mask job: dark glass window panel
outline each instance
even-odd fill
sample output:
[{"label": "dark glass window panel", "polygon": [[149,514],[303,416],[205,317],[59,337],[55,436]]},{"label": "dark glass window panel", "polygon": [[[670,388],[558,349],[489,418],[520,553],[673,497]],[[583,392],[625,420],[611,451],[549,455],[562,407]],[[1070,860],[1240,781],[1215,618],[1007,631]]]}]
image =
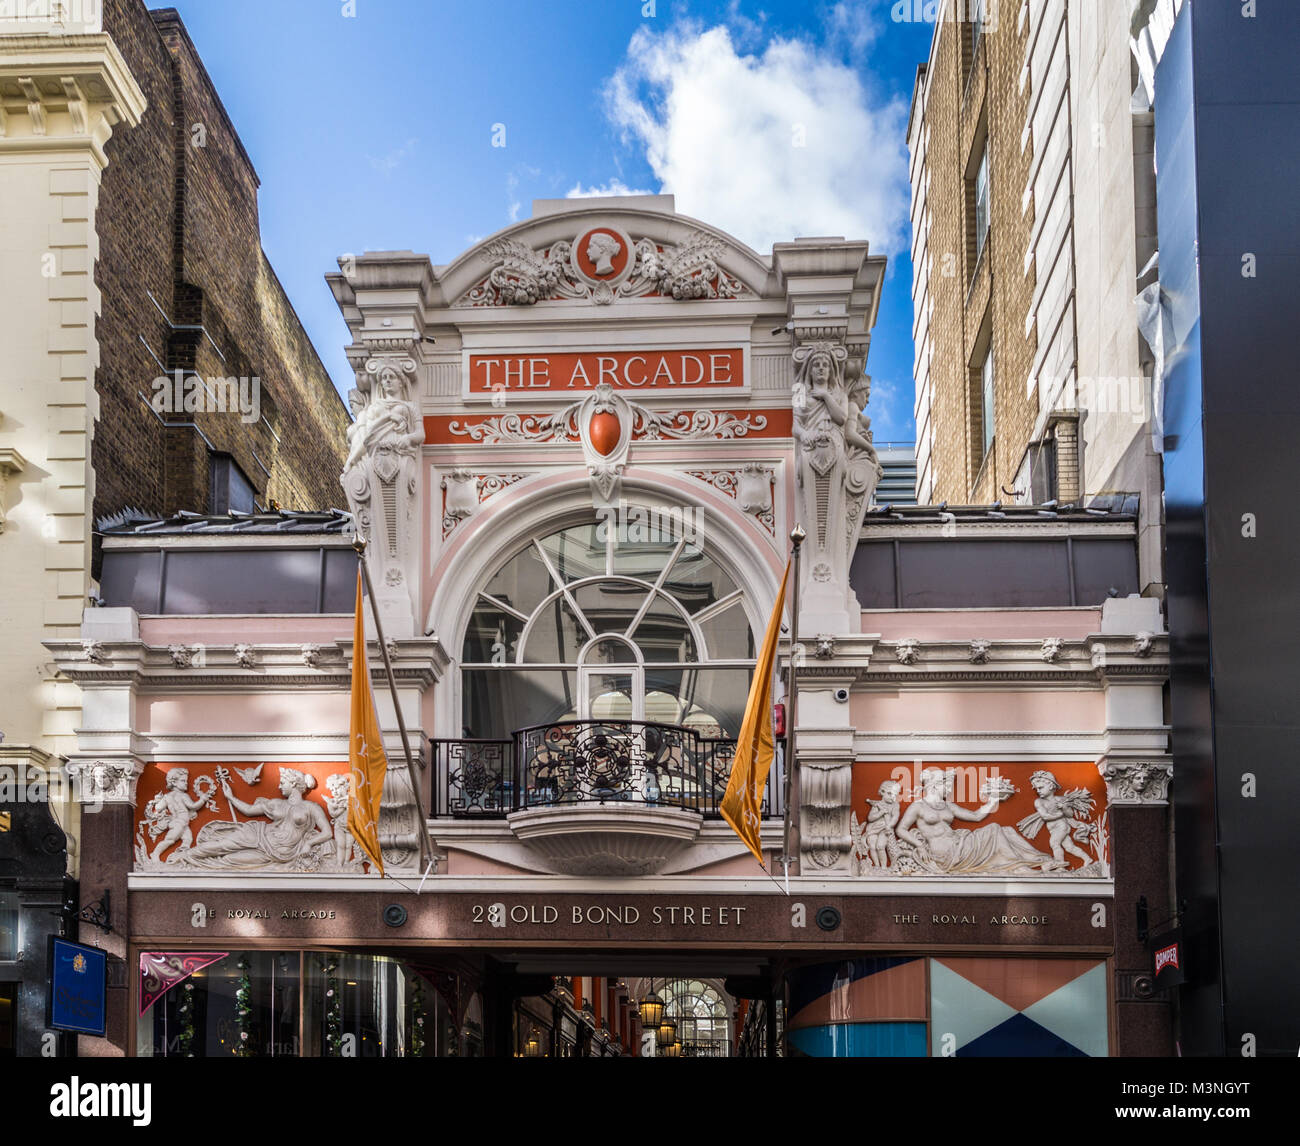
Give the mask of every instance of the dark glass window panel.
[{"label": "dark glass window panel", "polygon": [[575,600],[596,633],[624,633],[633,619],[649,592],[645,586],[632,581],[606,579],[600,582],[578,587],[572,591]]},{"label": "dark glass window panel", "polygon": [[903,608],[1020,607],[1068,606],[1070,602],[1069,577],[1064,538],[1040,541],[929,539],[899,543]]},{"label": "dark glass window panel", "polygon": [[158,550],[109,550],[104,553],[99,593],[107,607],[130,607],[140,614],[157,614],[159,610],[162,569],[162,552]]},{"label": "dark glass window panel", "polygon": [[646,662],[691,662],[698,659],[694,638],[688,624],[671,602],[662,595],[657,595],[631,635]]},{"label": "dark glass window panel", "polygon": [[713,604],[735,590],[735,581],[693,543],[686,546],[674,564],[663,586],[664,591],[674,598],[692,615]]},{"label": "dark glass window panel", "polygon": [[19,918],[18,897],[16,892],[0,892],[0,961],[12,961],[17,959]]},{"label": "dark glass window panel", "polygon": [[523,621],[481,598],[473,611],[466,632],[462,653],[463,660],[468,663],[509,663],[515,660],[517,653],[517,644],[523,628]]},{"label": "dark glass window panel", "polygon": [[577,691],[575,670],[506,668],[462,669],[462,701],[463,721],[462,736],[477,739],[502,739],[510,737],[517,729],[576,717]]},{"label": "dark glass window panel", "polygon": [[490,580],[482,591],[526,615],[531,613],[554,589],[558,588],[535,546],[530,543],[528,547],[506,563]]},{"label": "dark glass window panel", "polygon": [[538,541],[565,583],[593,576],[603,576],[606,571],[606,546],[600,525],[592,523],[562,530]]},{"label": "dark glass window panel", "polygon": [[228,614],[317,613],[320,591],[320,552],[316,549],[285,549],[281,550],[174,551],[167,556],[163,611],[167,614]]},{"label": "dark glass window panel", "polygon": [[703,622],[697,622],[705,641],[708,659],[753,659],[755,655],[753,635],[742,603],[738,600]]},{"label": "dark glass window panel", "polygon": [[325,549],[323,605],[322,612],[351,614],[355,607],[357,572],[357,555],[352,549]]},{"label": "dark glass window panel", "polygon": [[866,542],[859,543],[853,558],[850,573],[851,586],[863,609],[890,609],[896,607],[896,587],[894,560],[894,543],[890,541]]},{"label": "dark glass window panel", "polygon": [[1108,538],[1092,540],[1073,540],[1073,551],[1075,571],[1076,601],[1079,605],[1098,605],[1114,594],[1121,597],[1139,592],[1136,544],[1131,538]]},{"label": "dark glass window panel", "polygon": [[540,610],[526,639],[523,660],[533,663],[576,663],[578,652],[589,638],[587,632],[565,599],[559,595]]}]

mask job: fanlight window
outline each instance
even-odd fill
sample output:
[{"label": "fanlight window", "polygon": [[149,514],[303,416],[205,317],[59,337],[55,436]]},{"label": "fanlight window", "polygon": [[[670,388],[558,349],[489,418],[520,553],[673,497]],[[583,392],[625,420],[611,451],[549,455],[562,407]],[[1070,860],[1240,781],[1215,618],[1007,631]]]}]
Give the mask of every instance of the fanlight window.
[{"label": "fanlight window", "polygon": [[725,1057],[729,1049],[729,1016],[727,1004],[714,986],[699,980],[674,980],[664,987],[665,1014],[673,1019],[677,1026],[677,1037],[686,1055],[702,1057]]},{"label": "fanlight window", "polygon": [[733,579],[693,538],[672,527],[618,530],[594,521],[535,537],[488,578],[476,600],[462,646],[463,734],[470,737],[501,738],[520,728],[563,719],[632,719],[693,726],[706,735],[736,735],[744,706],[755,651],[743,594]]}]

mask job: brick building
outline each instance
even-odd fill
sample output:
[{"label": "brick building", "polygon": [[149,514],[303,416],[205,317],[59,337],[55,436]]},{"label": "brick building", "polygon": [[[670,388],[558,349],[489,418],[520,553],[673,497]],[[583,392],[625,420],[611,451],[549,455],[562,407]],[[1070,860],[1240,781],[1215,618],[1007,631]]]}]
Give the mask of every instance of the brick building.
[{"label": "brick building", "polygon": [[[144,94],[148,106],[137,129],[111,138],[100,194],[100,256],[95,278],[114,319],[100,328],[100,364],[96,375],[101,425],[113,427],[96,440],[95,518],[135,507],[153,513],[226,511],[274,501],[286,507],[313,509],[336,503],[348,414],[261,248],[257,204],[258,176],[176,11],[147,11],[139,0],[106,0],[104,23]],[[208,379],[258,379],[256,411],[178,410],[152,382],[179,369]]]},{"label": "brick building", "polygon": [[258,178],[175,11],[149,12],[139,0],[73,5],[36,0],[0,9],[0,344],[0,631],[0,918],[0,1052],[37,1053],[44,1037],[45,936],[76,933],[75,915],[104,889],[77,890],[81,817],[74,786],[97,800],[96,782],[63,767],[84,716],[85,692],[54,667],[46,641],[83,640],[97,651],[96,609],[86,610],[100,578],[97,528],[124,515],[239,510],[278,505],[308,509],[338,504],[348,413],[261,249],[257,203]]},{"label": "brick building", "polygon": [[1137,77],[1130,50],[1127,4],[1110,0],[1098,6],[1036,0],[943,4],[927,62],[919,67],[908,130],[911,159],[918,500],[987,503],[994,501],[1129,504],[1138,495],[1142,591],[1159,593],[1161,560],[1160,459],[1152,444],[1151,353],[1139,334],[1136,295],[1155,278],[1147,263],[1156,248],[1150,114],[1129,107]]}]

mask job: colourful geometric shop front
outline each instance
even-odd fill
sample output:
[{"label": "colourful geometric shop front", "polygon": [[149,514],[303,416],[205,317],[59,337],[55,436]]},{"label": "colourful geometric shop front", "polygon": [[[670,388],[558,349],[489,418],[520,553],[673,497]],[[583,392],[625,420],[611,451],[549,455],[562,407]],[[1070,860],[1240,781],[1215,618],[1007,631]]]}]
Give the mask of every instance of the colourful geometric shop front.
[{"label": "colourful geometric shop front", "polygon": [[[87,611],[82,640],[50,646],[61,669],[84,690],[80,753],[68,764],[104,802],[82,816],[82,885],[108,888],[123,917],[105,941],[116,966],[107,1040],[82,1039],[82,1053],[154,1055],[1088,1055],[1169,1053],[1168,1008],[1146,990],[1130,905],[1143,894],[1158,917],[1167,883],[1167,645],[1157,603],[1137,596],[1134,515],[1117,509],[869,508],[879,469],[866,416],[865,358],[885,267],[864,242],[803,238],[760,255],[659,197],[537,202],[533,215],[438,268],[411,252],[364,254],[328,278],[352,333],[355,426],[342,483],[350,510],[129,522],[104,536],[103,607]],[[779,759],[763,798],[763,870],[718,813],[751,678],[796,523],[804,526],[789,879],[783,873],[784,772]],[[369,573],[415,762],[412,786],[377,641],[368,642],[372,679],[390,765],[380,826],[387,878],[371,873],[346,828],[355,531],[366,536]]]}]

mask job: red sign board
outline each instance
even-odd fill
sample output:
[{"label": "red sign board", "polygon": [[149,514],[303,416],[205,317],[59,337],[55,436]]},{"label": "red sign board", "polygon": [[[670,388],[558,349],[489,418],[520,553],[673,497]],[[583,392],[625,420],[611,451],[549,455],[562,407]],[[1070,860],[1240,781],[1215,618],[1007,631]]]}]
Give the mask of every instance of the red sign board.
[{"label": "red sign board", "polygon": [[469,359],[469,391],[473,394],[524,391],[575,391],[591,389],[603,382],[620,389],[737,388],[744,386],[743,351],[740,347],[716,349],[660,350],[533,354],[470,354]]}]

